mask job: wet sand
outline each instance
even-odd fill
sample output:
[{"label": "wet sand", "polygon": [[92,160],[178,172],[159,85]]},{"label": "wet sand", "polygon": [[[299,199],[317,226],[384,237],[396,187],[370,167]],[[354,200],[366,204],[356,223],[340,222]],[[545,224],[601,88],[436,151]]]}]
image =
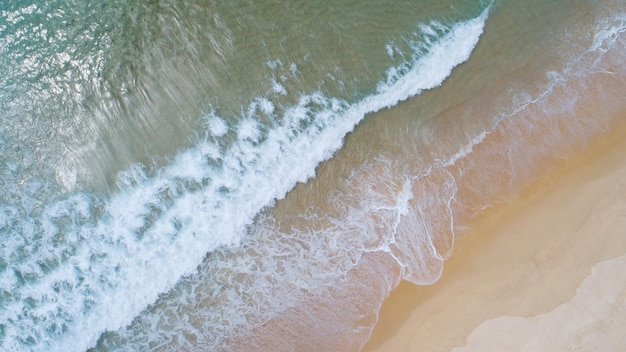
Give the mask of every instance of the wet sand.
[{"label": "wet sand", "polygon": [[596,143],[593,148],[578,158],[564,163],[559,169],[544,177],[527,190],[515,202],[488,211],[469,227],[469,235],[459,243],[452,257],[446,262],[442,278],[432,286],[417,286],[403,282],[383,304],[376,327],[364,351],[499,351],[621,350],[626,347],[626,338],[622,330],[626,322],[626,221],[626,128],[621,128]]}]

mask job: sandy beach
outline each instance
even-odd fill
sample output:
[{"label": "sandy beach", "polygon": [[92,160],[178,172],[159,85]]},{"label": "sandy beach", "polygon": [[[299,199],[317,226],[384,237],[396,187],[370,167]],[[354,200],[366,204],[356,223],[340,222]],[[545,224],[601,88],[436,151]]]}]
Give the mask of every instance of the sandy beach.
[{"label": "sandy beach", "polygon": [[467,238],[460,242],[451,258],[446,262],[442,278],[432,286],[416,286],[403,282],[384,303],[376,327],[364,351],[606,351],[617,351],[626,347],[626,336],[623,331],[626,321],[626,230],[626,129],[621,128],[595,144],[593,148],[579,158],[565,162],[558,170],[544,177],[513,203],[490,210],[471,226]]}]

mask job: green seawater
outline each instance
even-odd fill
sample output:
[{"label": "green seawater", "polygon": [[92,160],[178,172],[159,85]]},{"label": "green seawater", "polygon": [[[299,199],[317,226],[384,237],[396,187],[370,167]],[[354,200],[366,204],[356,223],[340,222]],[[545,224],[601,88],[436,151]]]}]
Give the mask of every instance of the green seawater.
[{"label": "green seawater", "polygon": [[[278,107],[293,104],[298,96],[320,90],[327,96],[353,100],[372,93],[378,82],[385,78],[386,69],[399,64],[411,54],[410,43],[420,40],[418,25],[437,21],[445,25],[476,16],[486,5],[480,2],[429,2],[377,1],[356,3],[351,1],[316,2],[188,1],[183,3],[164,1],[114,1],[95,4],[88,1],[5,1],[1,6],[3,21],[0,33],[1,82],[2,134],[28,149],[39,162],[34,171],[53,179],[68,191],[82,189],[112,191],[116,174],[136,161],[151,166],[163,165],[176,151],[193,143],[204,114],[215,110],[235,125],[255,98],[269,96]],[[273,83],[280,83],[285,91],[275,92]]]}]

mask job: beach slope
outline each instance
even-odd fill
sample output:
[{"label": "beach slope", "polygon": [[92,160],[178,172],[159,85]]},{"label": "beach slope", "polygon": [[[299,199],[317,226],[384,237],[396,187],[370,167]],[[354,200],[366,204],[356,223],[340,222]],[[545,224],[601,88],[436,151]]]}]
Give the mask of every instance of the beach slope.
[{"label": "beach slope", "polygon": [[470,233],[447,262],[441,279],[432,286],[417,286],[403,282],[384,303],[375,330],[364,351],[540,351],[579,350],[616,351],[626,348],[626,338],[622,330],[626,322],[626,182],[626,132],[622,130],[605,137],[589,151],[575,160],[568,161],[556,171],[537,182],[514,202],[488,211],[470,226]]}]

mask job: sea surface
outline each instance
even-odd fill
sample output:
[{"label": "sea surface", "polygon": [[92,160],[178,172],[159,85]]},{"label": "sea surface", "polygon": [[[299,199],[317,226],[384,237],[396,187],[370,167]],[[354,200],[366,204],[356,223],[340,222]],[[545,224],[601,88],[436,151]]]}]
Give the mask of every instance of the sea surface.
[{"label": "sea surface", "polygon": [[622,0],[275,1],[1,0],[0,5],[0,351],[357,351],[368,341],[384,297],[403,279],[422,286],[436,282],[468,224],[486,209],[514,198],[522,189],[561,160],[570,158],[626,120],[626,3]]}]

